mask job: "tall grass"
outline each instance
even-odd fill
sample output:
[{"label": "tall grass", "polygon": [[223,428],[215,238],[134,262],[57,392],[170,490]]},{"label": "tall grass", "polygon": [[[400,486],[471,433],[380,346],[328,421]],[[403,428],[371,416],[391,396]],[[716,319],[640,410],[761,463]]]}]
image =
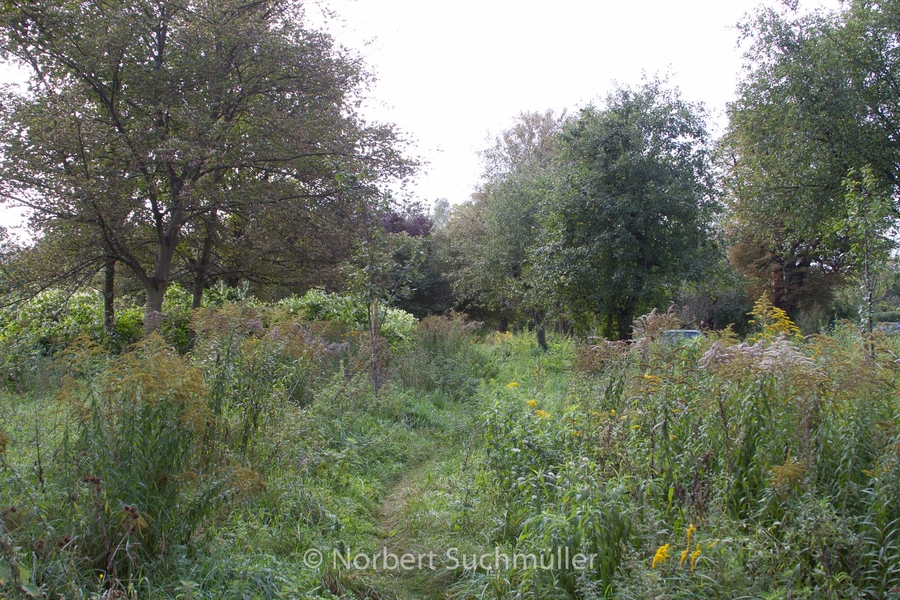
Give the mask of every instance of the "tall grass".
[{"label": "tall grass", "polygon": [[[540,396],[524,386],[496,389],[485,417],[485,478],[503,516],[494,531],[496,542],[520,548],[546,551],[562,543],[602,557],[603,570],[579,573],[508,573],[502,597],[660,597],[706,597],[879,598],[900,597],[900,520],[898,455],[900,448],[898,340],[886,336],[876,337],[876,359],[867,357],[866,343],[851,326],[841,326],[831,335],[802,338],[777,314],[768,319],[759,318],[755,339],[742,343],[730,334],[677,344],[649,335],[632,345],[602,343],[577,349],[576,372],[564,393]],[[689,528],[693,539],[686,548],[683,540]]]}]

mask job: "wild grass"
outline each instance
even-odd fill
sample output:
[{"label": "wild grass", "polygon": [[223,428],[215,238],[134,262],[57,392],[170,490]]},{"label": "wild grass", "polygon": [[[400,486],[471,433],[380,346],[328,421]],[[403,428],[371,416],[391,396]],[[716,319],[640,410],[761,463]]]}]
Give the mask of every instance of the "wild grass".
[{"label": "wild grass", "polygon": [[632,346],[602,344],[577,350],[579,372],[573,373],[567,390],[544,398],[520,391],[528,386],[495,389],[493,405],[486,412],[485,474],[504,517],[494,530],[497,542],[537,551],[565,544],[603,558],[592,572],[507,572],[500,597],[674,597],[897,598],[900,556],[897,552],[900,431],[898,345],[894,337],[875,337],[876,359],[867,358],[865,342],[851,326],[841,326],[831,335],[802,338],[775,321],[763,324],[753,343],[726,338],[676,344],[650,338]]},{"label": "wild grass", "polygon": [[[241,302],[204,309],[192,317],[198,336],[192,353],[182,355],[155,337],[117,356],[84,339],[46,361],[26,388],[0,394],[0,593],[7,597],[152,598],[855,598],[900,598],[900,343],[892,336],[861,339],[857,329],[843,324],[827,335],[803,337],[768,306],[756,306],[758,330],[744,342],[728,332],[672,344],[660,332],[672,326],[671,315],[650,314],[638,323],[645,338],[633,344],[578,343],[551,334],[546,352],[527,334],[479,334],[461,315],[424,320],[390,347],[385,387],[376,397],[367,368],[366,341],[343,325],[310,321],[284,310]],[[404,572],[305,564],[308,550],[376,552],[386,548],[395,553],[435,553],[437,568]],[[448,550],[457,555],[577,552],[595,556],[589,568],[471,567],[450,564]]]}]

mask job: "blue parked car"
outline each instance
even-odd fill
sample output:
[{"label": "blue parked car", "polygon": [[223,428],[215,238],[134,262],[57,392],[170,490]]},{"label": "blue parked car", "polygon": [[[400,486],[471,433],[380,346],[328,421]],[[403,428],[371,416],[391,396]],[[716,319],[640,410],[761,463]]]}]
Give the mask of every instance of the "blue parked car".
[{"label": "blue parked car", "polygon": [[685,340],[689,340],[700,337],[703,337],[703,333],[699,330],[685,329],[673,329],[671,330],[667,330],[663,332],[662,340],[671,343],[678,343]]},{"label": "blue parked car", "polygon": [[896,322],[882,322],[875,325],[875,329],[884,333],[893,335],[900,334],[900,323]]}]

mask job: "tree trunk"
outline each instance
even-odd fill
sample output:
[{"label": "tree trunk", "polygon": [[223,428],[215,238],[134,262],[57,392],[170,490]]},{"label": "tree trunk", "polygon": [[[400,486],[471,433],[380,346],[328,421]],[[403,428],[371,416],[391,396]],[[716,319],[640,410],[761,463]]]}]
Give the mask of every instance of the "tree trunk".
[{"label": "tree trunk", "polygon": [[378,338],[379,334],[378,317],[378,303],[376,299],[371,305],[370,318],[370,331],[372,359],[372,370],[375,395],[377,397],[381,386],[380,373],[379,352]]},{"label": "tree trunk", "polygon": [[104,271],[104,286],[103,290],[104,310],[104,329],[109,336],[115,333],[115,313],[114,302],[115,292],[114,288],[115,278],[115,259],[111,256],[107,256]]},{"label": "tree trunk", "polygon": [[533,311],[533,316],[535,323],[537,342],[540,348],[545,351],[548,349],[546,338],[546,332],[544,322],[544,311]]},{"label": "tree trunk", "polygon": [[144,322],[145,337],[159,331],[164,316],[162,312],[162,303],[168,283],[158,283],[145,286],[146,300]]},{"label": "tree trunk", "polygon": [[606,313],[604,316],[603,332],[603,336],[610,340],[614,340],[616,336],[616,328],[614,325],[614,315],[611,313]]},{"label": "tree trunk", "polygon": [[[215,230],[217,219],[217,211],[213,210],[207,223],[207,230],[200,256],[198,261],[194,278],[192,296],[192,311],[201,307],[203,294],[207,284],[212,256],[212,250],[214,242]],[[188,339],[187,350],[192,350],[196,344],[197,335],[193,327],[189,327],[188,332]]]},{"label": "tree trunk", "polygon": [[632,336],[632,325],[634,320],[632,311],[628,309],[622,309],[617,315],[618,340],[630,340]]},{"label": "tree trunk", "polygon": [[[192,311],[201,307],[203,294],[205,287],[205,277],[203,278],[197,277],[194,282],[191,307]],[[197,334],[193,326],[193,320],[188,328],[187,337],[187,351],[193,350],[196,344]]]}]

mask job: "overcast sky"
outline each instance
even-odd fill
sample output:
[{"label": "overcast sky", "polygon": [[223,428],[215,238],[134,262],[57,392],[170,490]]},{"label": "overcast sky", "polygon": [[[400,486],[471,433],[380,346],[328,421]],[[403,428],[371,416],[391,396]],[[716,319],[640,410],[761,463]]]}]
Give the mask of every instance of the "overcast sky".
[{"label": "overcast sky", "polygon": [[[468,199],[482,172],[477,152],[487,146],[489,137],[503,131],[521,111],[574,110],[604,96],[615,84],[638,85],[643,74],[667,76],[687,100],[704,102],[714,118],[714,132],[722,127],[725,104],[732,99],[742,63],[735,24],[761,3],[757,0],[594,0],[557,0],[554,4],[501,0],[457,0],[453,2],[428,2],[420,0],[323,0],[320,5],[308,4],[309,21],[325,25],[339,42],[361,53],[378,79],[364,110],[369,119],[396,123],[414,145],[414,152],[429,163],[411,184],[410,195],[429,204],[442,196],[457,204]],[[804,9],[839,7],[839,0],[805,0]],[[9,211],[1,211],[0,225],[17,220]],[[320,6],[331,8],[337,17],[324,20]]]},{"label": "overcast sky", "polygon": [[[431,164],[416,178],[412,190],[416,198],[429,203],[442,196],[457,204],[468,199],[482,172],[477,152],[487,146],[488,138],[509,126],[521,111],[573,110],[604,97],[614,84],[639,85],[643,74],[665,76],[682,90],[684,99],[704,102],[712,115],[714,133],[723,126],[725,104],[732,99],[742,64],[736,24],[762,0],[593,0],[558,0],[552,4],[502,0],[459,0],[439,3],[416,0],[327,0],[339,17],[327,25],[339,42],[360,50],[379,79],[366,112],[376,119],[395,123],[415,142],[417,152]],[[807,0],[800,5],[805,9],[839,7],[839,0]],[[310,18],[318,18],[310,8]]]}]

